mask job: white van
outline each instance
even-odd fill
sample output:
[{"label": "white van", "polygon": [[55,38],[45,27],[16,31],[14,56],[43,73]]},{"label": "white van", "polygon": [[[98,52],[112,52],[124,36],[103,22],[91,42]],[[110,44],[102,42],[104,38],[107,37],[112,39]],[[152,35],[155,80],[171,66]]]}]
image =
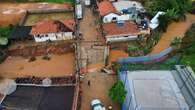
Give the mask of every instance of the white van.
[{"label": "white van", "polygon": [[82,11],[82,5],[81,4],[77,4],[76,7],[76,15],[77,19],[82,19],[83,14]]},{"label": "white van", "polygon": [[86,6],[90,6],[91,2],[90,0],[85,0],[85,4]]}]

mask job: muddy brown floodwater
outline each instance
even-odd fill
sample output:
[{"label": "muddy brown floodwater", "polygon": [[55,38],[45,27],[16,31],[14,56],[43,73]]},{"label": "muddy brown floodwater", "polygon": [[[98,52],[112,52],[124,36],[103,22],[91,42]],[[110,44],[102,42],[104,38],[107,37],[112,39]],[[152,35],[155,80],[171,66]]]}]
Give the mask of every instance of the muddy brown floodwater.
[{"label": "muddy brown floodwater", "polygon": [[110,50],[109,61],[109,65],[111,65],[113,61],[114,62],[115,62],[120,58],[128,57],[129,56],[128,53],[124,52],[126,51],[120,50]]},{"label": "muddy brown floodwater", "polygon": [[186,21],[180,22],[175,22],[169,25],[167,29],[167,32],[163,33],[160,40],[157,44],[158,45],[154,46],[152,51],[151,54],[154,54],[159,53],[170,46],[172,40],[176,37],[184,37],[184,35],[187,30],[191,25],[193,23],[195,23],[195,15],[189,14],[187,14],[186,19]]},{"label": "muddy brown floodwater", "polygon": [[32,62],[28,62],[29,59],[25,59],[21,57],[9,57],[1,64],[0,65],[0,75],[7,78],[13,78],[30,76],[45,77],[54,77],[69,76],[73,74],[74,72],[74,59],[75,61],[74,53],[65,53],[67,54],[59,55],[51,55],[51,59],[49,60],[43,60],[41,56],[37,57],[36,56],[36,60]]},{"label": "muddy brown floodwater", "polygon": [[6,26],[10,24],[15,24],[19,23],[20,20],[24,14],[26,10],[37,9],[65,9],[63,8],[67,9],[71,8],[71,5],[69,4],[64,4],[48,3],[0,3],[0,26]]}]

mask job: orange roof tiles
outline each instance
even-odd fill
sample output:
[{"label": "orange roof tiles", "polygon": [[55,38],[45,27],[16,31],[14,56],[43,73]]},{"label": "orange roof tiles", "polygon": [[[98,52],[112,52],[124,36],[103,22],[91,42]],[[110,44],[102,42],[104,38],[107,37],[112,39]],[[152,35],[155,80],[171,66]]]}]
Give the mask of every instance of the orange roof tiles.
[{"label": "orange roof tiles", "polygon": [[40,34],[51,33],[62,32],[73,31],[74,29],[75,24],[74,20],[69,20],[59,21],[53,20],[51,21],[44,21],[36,23],[34,26],[32,26],[31,34]]},{"label": "orange roof tiles", "polygon": [[115,8],[111,2],[106,0],[103,1],[99,3],[98,4],[98,9],[100,13],[101,16],[104,16],[110,13],[116,13],[117,12]]},{"label": "orange roof tiles", "polygon": [[139,30],[136,24],[132,22],[128,21],[127,21],[125,22],[124,22],[123,26],[118,26],[117,23],[107,23],[103,24],[103,29],[106,35],[106,37],[112,37],[113,35],[117,35],[121,34],[126,35],[126,34],[131,35],[138,35],[139,31]]}]

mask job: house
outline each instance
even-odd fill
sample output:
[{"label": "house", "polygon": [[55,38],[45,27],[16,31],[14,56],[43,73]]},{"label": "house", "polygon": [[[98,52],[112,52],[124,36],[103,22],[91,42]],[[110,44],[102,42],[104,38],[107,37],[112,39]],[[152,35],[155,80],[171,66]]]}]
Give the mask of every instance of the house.
[{"label": "house", "polygon": [[105,0],[103,1],[102,1],[98,3],[97,2],[98,7],[98,11],[99,11],[101,17],[106,16],[108,14],[112,13],[116,13],[117,11],[114,7],[110,1]]},{"label": "house", "polygon": [[98,8],[99,11],[102,19],[103,23],[107,23],[121,21],[127,21],[129,20],[134,21],[138,24],[140,24],[140,21],[144,19],[145,18],[144,14],[145,10],[141,4],[137,2],[133,1],[122,1],[112,2],[112,3],[109,1],[103,1],[99,3]]},{"label": "house", "polygon": [[39,22],[33,26],[32,27],[32,31],[31,29],[30,36],[31,34],[34,38],[36,42],[54,41],[61,40],[68,40],[73,39],[75,38],[74,33],[74,28],[75,24],[74,20],[68,20],[60,21],[55,20],[51,21],[45,21]]},{"label": "house", "polygon": [[106,23],[102,24],[103,30],[103,35],[105,38],[107,43],[114,42],[124,41],[133,40],[137,39],[140,31],[139,30],[139,29],[135,23],[130,21],[121,21],[114,23],[115,22],[110,23]]},{"label": "house", "polygon": [[125,89],[127,92],[125,99],[125,100],[122,106],[122,110],[188,110],[191,108],[190,107],[186,101],[185,98],[180,89],[181,86],[178,86],[173,75],[172,71],[166,70],[152,70],[144,71],[141,70],[137,71],[124,71],[120,72],[119,76],[121,81],[125,84]]}]

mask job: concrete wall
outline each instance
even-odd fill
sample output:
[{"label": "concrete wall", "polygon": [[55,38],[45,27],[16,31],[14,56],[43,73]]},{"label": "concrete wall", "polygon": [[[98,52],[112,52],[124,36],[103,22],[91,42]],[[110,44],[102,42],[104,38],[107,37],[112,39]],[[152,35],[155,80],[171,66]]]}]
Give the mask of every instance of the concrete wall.
[{"label": "concrete wall", "polygon": [[73,36],[73,32],[60,32],[56,33],[51,33],[41,34],[37,34],[33,35],[36,42],[44,42],[49,40],[53,41],[62,40],[70,40],[76,38]]}]

